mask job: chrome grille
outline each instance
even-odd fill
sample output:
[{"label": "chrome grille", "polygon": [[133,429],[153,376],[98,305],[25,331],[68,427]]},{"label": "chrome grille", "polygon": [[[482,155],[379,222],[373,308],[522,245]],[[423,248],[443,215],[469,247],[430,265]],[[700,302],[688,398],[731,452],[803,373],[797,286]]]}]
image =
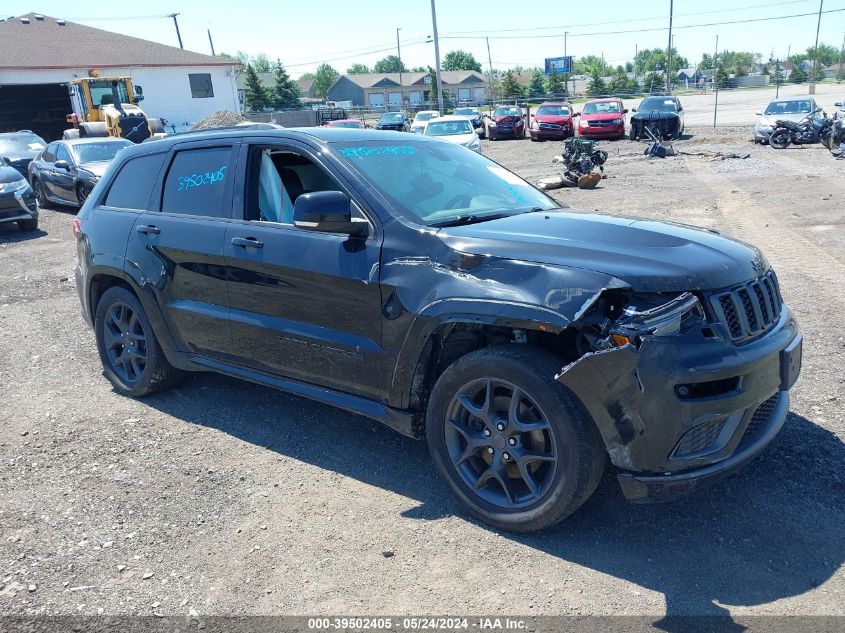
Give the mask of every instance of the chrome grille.
[{"label": "chrome grille", "polygon": [[775,273],[770,270],[766,275],[736,287],[711,294],[711,304],[719,321],[726,325],[734,342],[741,343],[761,335],[773,327],[779,318],[782,307],[782,302]]}]

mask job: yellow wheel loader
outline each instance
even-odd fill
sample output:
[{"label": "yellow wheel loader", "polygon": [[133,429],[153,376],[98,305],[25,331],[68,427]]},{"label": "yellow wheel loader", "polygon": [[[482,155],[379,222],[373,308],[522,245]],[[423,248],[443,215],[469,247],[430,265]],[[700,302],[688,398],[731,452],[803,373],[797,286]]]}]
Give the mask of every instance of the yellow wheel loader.
[{"label": "yellow wheel loader", "polygon": [[144,98],[141,86],[134,86],[130,77],[101,78],[96,73],[94,76],[72,80],[68,85],[73,111],[66,120],[74,126],[64,131],[63,138],[96,137],[110,136],[124,138],[139,143],[150,137],[166,135],[163,119],[148,117],[137,104]]}]

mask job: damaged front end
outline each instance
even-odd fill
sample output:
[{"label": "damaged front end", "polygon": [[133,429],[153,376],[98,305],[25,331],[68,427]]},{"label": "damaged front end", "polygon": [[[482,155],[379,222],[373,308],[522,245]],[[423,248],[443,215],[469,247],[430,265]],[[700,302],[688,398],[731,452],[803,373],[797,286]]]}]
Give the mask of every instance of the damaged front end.
[{"label": "damaged front end", "polygon": [[668,499],[730,472],[760,452],[773,439],[782,426],[788,410],[788,392],[800,369],[801,332],[787,307],[782,305],[766,330],[752,340],[737,345],[730,326],[710,306],[707,296],[689,292],[666,294],[654,293],[625,295],[616,290],[608,290],[584,313],[579,323],[582,345],[580,358],[563,368],[556,379],[578,395],[598,426],[612,462],[619,470],[619,480],[626,497],[635,501]]}]

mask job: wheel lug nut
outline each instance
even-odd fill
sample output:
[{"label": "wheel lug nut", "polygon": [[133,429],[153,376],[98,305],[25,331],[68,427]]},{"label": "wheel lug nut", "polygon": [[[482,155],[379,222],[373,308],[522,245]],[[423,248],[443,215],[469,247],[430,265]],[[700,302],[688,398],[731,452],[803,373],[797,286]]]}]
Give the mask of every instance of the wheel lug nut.
[{"label": "wheel lug nut", "polygon": [[508,442],[511,446],[515,446],[517,443],[517,442],[516,438],[512,437],[510,438],[509,438]]},{"label": "wheel lug nut", "polygon": [[503,431],[505,429],[505,425],[501,422],[497,424],[497,428],[499,431]]},{"label": "wheel lug nut", "polygon": [[485,428],[483,432],[483,433],[486,437],[490,437],[491,436],[491,432],[490,430]]},{"label": "wheel lug nut", "polygon": [[510,458],[510,457],[509,453],[505,452],[502,456],[504,460],[509,460]]},{"label": "wheel lug nut", "polygon": [[488,449],[487,449],[489,454],[493,454],[494,452],[494,448],[492,447],[488,447]]}]

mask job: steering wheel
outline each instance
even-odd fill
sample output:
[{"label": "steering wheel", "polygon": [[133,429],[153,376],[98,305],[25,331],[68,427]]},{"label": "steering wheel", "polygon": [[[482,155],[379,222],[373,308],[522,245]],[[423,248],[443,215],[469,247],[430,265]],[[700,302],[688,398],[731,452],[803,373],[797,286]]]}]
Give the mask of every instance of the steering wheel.
[{"label": "steering wheel", "polygon": [[470,203],[471,203],[472,199],[468,194],[462,193],[457,195],[456,195],[446,202],[443,208],[449,210],[457,208],[468,208]]}]

